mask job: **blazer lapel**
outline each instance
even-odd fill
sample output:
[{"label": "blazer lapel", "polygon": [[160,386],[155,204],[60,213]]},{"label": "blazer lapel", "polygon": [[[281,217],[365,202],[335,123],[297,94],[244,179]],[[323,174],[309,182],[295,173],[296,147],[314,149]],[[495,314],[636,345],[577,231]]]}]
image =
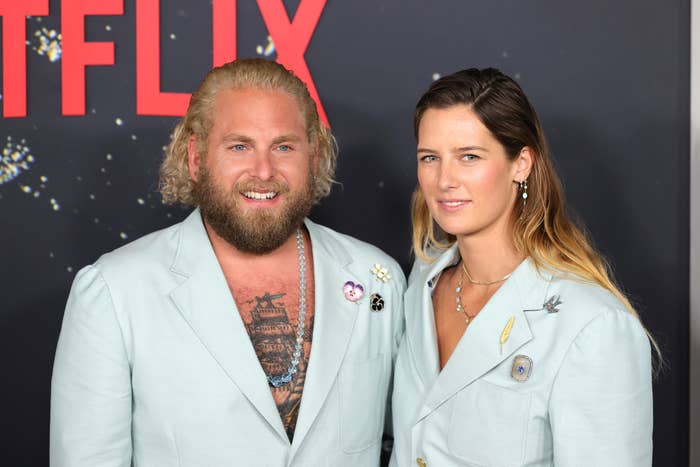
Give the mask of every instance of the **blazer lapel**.
[{"label": "blazer lapel", "polygon": [[[524,310],[542,306],[548,283],[548,277],[538,275],[531,261],[527,259],[517,267],[510,279],[505,282],[482,309],[464,334],[429,392],[419,417],[418,422],[425,417],[458,392],[509,358],[521,347],[533,338],[525,315]],[[509,333],[504,331],[512,319]]]},{"label": "blazer lapel", "polygon": [[313,254],[315,289],[315,313],[312,345],[299,414],[292,444],[291,459],[305,438],[324,404],[333,385],[343,361],[353,330],[358,311],[358,305],[345,299],[342,288],[345,283],[350,280],[357,283],[358,279],[346,267],[353,262],[348,252],[325,233],[322,228],[307,219],[305,223],[310,235]]},{"label": "blazer lapel", "polygon": [[171,269],[174,273],[187,278],[183,283],[171,292],[170,296],[180,313],[204,346],[242,393],[282,439],[289,441],[263,371],[213,250],[200,216],[199,210],[195,210],[183,223],[179,245],[175,260]]},{"label": "blazer lapel", "polygon": [[432,264],[421,264],[422,269],[413,273],[416,280],[412,280],[406,292],[404,301],[407,315],[406,322],[406,335],[410,348],[413,362],[425,390],[430,389],[440,372],[439,359],[432,301],[432,290],[443,270],[458,261],[460,255],[456,244],[444,253]]}]

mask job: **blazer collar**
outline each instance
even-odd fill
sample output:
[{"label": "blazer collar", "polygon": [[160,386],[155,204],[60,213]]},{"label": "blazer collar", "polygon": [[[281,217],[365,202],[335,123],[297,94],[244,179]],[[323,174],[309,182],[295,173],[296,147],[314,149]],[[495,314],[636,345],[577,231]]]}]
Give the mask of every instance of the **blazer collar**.
[{"label": "blazer collar", "polygon": [[266,379],[225,278],[207,235],[199,210],[195,209],[182,223],[178,246],[170,271],[187,278],[184,282],[172,291],[170,295],[178,310],[203,345],[241,392],[282,439],[288,439]]},{"label": "blazer collar", "polygon": [[[203,225],[198,208],[182,223],[179,243],[171,268],[172,272],[188,279],[169,294],[179,311],[203,344],[233,382],[283,440],[288,439],[265,376]],[[347,280],[360,281],[347,268],[353,262],[351,254],[324,228],[305,218],[304,223],[310,235],[314,267],[315,307],[313,338],[300,409],[290,455],[290,460],[306,436],[326,400],[343,360],[353,329],[357,313],[357,305],[344,299],[342,288]]]},{"label": "blazer collar", "polygon": [[291,460],[304,440],[325,403],[338,374],[351,338],[358,311],[357,304],[346,300],[343,291],[343,286],[347,281],[360,282],[360,278],[349,269],[353,262],[352,256],[345,248],[326,228],[306,219],[305,224],[310,236],[313,254],[315,289],[315,313],[312,345],[299,414],[290,453]]},{"label": "blazer collar", "polygon": [[432,303],[432,291],[443,270],[459,261],[460,255],[456,244],[441,255],[432,263],[417,262],[412,271],[404,301],[406,308],[406,334],[416,369],[422,381],[424,392],[432,386],[440,371],[437,341]]},{"label": "blazer collar", "polygon": [[[419,420],[426,416],[462,389],[510,357],[523,345],[533,339],[524,310],[542,309],[551,275],[544,271],[538,271],[533,262],[528,258],[517,267],[511,276],[490,299],[467,329],[444,368],[439,372],[439,358],[432,306],[431,287],[442,270],[458,261],[459,253],[456,245],[444,253],[425,273],[419,275],[416,285],[421,301],[420,319],[408,320],[419,326],[407,327],[412,344],[419,352],[414,351],[414,358],[426,385],[427,395],[419,416]],[[501,336],[512,317],[512,326],[502,345]]]}]

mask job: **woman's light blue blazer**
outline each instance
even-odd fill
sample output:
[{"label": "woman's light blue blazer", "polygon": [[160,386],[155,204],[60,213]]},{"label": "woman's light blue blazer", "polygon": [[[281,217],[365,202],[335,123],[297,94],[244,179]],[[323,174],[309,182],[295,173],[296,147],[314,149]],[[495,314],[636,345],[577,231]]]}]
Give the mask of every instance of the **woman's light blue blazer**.
[{"label": "woman's light blue blazer", "polygon": [[[395,444],[391,463],[393,467],[417,466],[542,467],[644,467],[652,464],[652,375],[650,345],[642,325],[613,295],[601,287],[538,270],[530,259],[526,259],[492,297],[467,329],[444,368],[440,371],[432,304],[432,291],[442,270],[459,261],[456,244],[431,264],[418,262],[414,267],[405,296],[406,333],[399,348],[393,391],[393,413]],[[504,331],[512,318],[510,333]]]}]

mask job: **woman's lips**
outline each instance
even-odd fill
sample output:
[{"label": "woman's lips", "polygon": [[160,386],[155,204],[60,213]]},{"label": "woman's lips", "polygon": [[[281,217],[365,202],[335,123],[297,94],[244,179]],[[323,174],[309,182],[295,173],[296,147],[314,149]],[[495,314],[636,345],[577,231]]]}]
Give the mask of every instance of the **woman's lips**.
[{"label": "woman's lips", "polygon": [[457,199],[451,199],[447,200],[438,200],[438,204],[441,209],[448,211],[456,211],[462,208],[471,203],[471,200]]}]

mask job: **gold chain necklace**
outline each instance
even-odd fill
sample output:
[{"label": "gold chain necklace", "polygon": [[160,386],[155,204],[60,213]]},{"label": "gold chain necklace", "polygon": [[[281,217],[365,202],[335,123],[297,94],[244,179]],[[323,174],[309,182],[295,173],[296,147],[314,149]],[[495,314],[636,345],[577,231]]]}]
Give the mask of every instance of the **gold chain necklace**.
[{"label": "gold chain necklace", "polygon": [[512,274],[512,272],[507,274],[501,278],[493,281],[483,282],[472,279],[468,271],[464,262],[462,262],[462,269],[466,275],[467,278],[471,284],[484,286],[493,285],[504,281],[508,279]]},{"label": "gold chain necklace", "polygon": [[472,279],[468,271],[464,262],[463,262],[455,290],[456,298],[456,312],[461,313],[465,316],[465,320],[467,327],[474,318],[475,318],[476,314],[471,316],[467,313],[466,308],[462,305],[461,293],[465,276],[471,284],[487,286],[496,284],[507,280],[512,274],[512,272],[495,281],[483,282]]},{"label": "gold chain necklace", "polygon": [[456,299],[456,312],[463,314],[465,318],[465,322],[467,327],[477,314],[470,316],[467,312],[461,301],[461,294],[463,282],[465,276],[463,272],[460,271],[459,280],[458,278],[456,289],[455,287]]}]

